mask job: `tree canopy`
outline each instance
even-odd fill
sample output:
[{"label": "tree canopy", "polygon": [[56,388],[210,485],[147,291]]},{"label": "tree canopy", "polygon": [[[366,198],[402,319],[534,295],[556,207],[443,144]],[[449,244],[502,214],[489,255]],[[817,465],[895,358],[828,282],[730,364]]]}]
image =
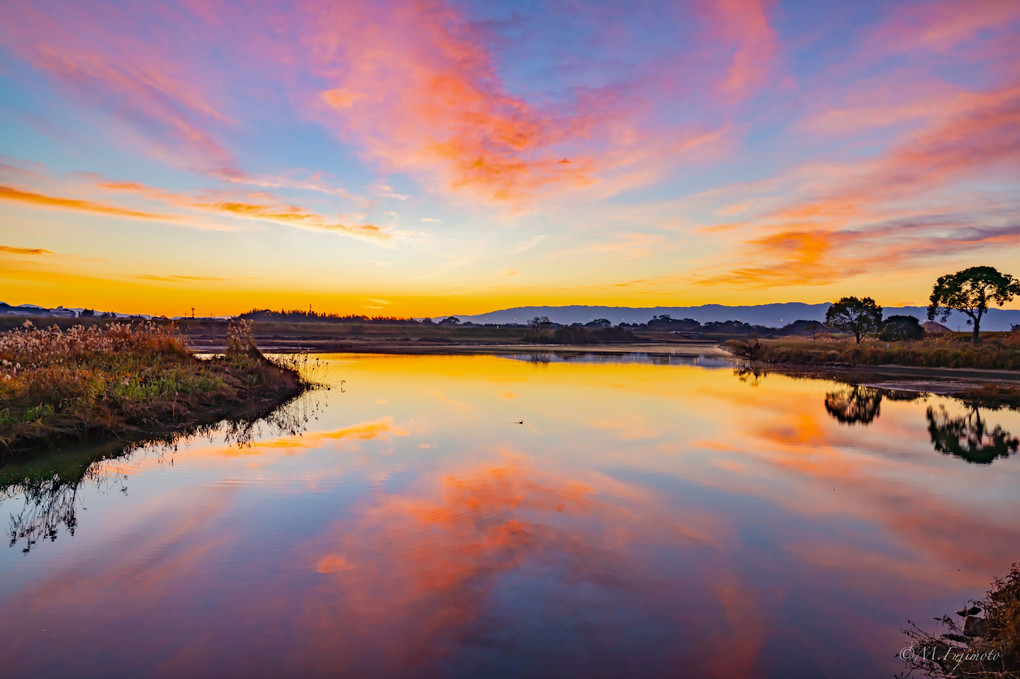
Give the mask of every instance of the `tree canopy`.
[{"label": "tree canopy", "polygon": [[902,341],[916,339],[920,339],[924,334],[924,329],[916,317],[909,315],[894,315],[889,317],[883,322],[879,334],[879,338],[886,341]]},{"label": "tree canopy", "polygon": [[946,320],[953,310],[960,311],[969,317],[968,323],[973,329],[972,339],[974,344],[980,343],[980,326],[981,320],[991,304],[1001,307],[1015,296],[1020,294],[1020,281],[1008,274],[1003,274],[993,267],[985,266],[977,266],[939,277],[933,288],[928,309],[928,320]]},{"label": "tree canopy", "polygon": [[853,334],[858,344],[864,336],[878,330],[882,322],[882,307],[878,306],[873,299],[869,297],[862,299],[852,297],[844,297],[829,307],[826,313],[826,325],[837,330]]}]

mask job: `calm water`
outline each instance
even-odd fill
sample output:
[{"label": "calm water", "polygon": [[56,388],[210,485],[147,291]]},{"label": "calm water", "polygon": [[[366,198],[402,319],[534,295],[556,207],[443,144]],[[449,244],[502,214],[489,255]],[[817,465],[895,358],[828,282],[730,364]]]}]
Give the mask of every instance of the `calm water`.
[{"label": "calm water", "polygon": [[1020,457],[1003,455],[1020,429],[1020,412],[973,410],[942,396],[906,402],[828,381],[737,375],[731,367],[642,363],[632,359],[536,362],[488,356],[333,356],[326,357],[332,390],[311,394],[291,406],[285,416],[312,416],[299,436],[268,425],[242,448],[218,435],[186,441],[173,450],[151,447],[95,464],[81,484],[54,489],[8,487],[0,504],[0,522],[10,517],[13,545],[0,548],[0,674],[7,676],[450,676],[881,677],[900,671],[901,627],[955,610],[1020,557]]}]

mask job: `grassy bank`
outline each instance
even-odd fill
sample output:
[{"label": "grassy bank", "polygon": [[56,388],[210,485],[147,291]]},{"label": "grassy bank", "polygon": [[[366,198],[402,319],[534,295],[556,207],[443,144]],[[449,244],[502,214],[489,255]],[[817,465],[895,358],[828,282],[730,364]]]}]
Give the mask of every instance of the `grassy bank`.
[{"label": "grassy bank", "polygon": [[[554,341],[555,329],[541,330],[520,326],[440,325],[436,324],[371,322],[295,322],[258,320],[253,322],[253,333],[258,345],[268,351],[291,351],[296,349],[321,352],[346,351],[360,351],[366,348],[392,345],[400,349],[412,346],[473,346],[548,343],[604,344],[626,341],[681,343],[680,338],[670,332],[650,331],[635,332],[632,339],[627,339],[632,331],[621,328],[581,329],[571,327],[559,328],[561,336],[577,335],[578,341]],[[224,335],[230,321],[199,319],[181,319],[173,322],[190,347],[198,351],[220,352],[224,345]],[[87,327],[104,327],[114,322],[108,319],[87,318],[83,319],[44,319],[47,326],[56,325],[65,331],[76,325]],[[0,331],[18,328],[25,318],[0,316]],[[712,336],[706,338],[716,342],[731,336]],[[159,320],[152,322],[163,326],[171,321]]]},{"label": "grassy bank", "polygon": [[205,423],[286,400],[306,387],[296,368],[270,361],[255,347],[249,324],[235,324],[229,328],[225,355],[202,361],[188,349],[186,341],[173,324],[107,324],[84,327],[36,329],[29,324],[0,336],[0,458],[31,448],[64,439],[103,436],[129,438],[139,433],[158,432]]},{"label": "grassy bank", "polygon": [[967,602],[963,609],[939,619],[940,629],[933,632],[908,621],[909,627],[905,631],[907,646],[900,655],[908,669],[897,677],[921,676],[942,679],[969,677],[988,679],[1001,679],[1020,676],[1020,564],[1015,563],[1005,578],[996,578],[983,599]]},{"label": "grassy bank", "polygon": [[853,339],[811,338],[754,339],[732,340],[724,343],[724,347],[739,357],[764,363],[819,366],[824,365],[894,365],[947,368],[968,368],[1002,370],[1020,370],[1020,333],[984,333],[982,343],[975,346],[960,332],[910,341],[886,342],[867,338],[858,345]]}]

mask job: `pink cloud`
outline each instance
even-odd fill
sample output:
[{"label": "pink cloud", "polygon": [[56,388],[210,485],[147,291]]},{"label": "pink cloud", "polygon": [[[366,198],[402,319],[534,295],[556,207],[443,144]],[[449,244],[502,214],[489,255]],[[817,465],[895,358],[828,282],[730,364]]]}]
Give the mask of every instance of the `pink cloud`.
[{"label": "pink cloud", "polygon": [[1012,0],[970,0],[966,3],[953,0],[940,0],[936,2],[928,2],[897,6],[874,34],[872,46],[879,50],[894,52],[908,52],[916,50],[925,50],[945,53],[989,30],[1000,30],[1020,19],[1020,5]]},{"label": "pink cloud", "polygon": [[779,41],[768,20],[766,4],[763,0],[721,0],[711,5],[717,16],[716,30],[719,36],[737,44],[721,87],[726,96],[739,99],[765,84],[773,74],[776,64]]},{"label": "pink cloud", "polygon": [[316,28],[304,36],[316,69],[330,86],[319,94],[327,110],[326,117],[344,139],[357,143],[368,155],[392,169],[434,174],[449,188],[469,188],[499,199],[509,199],[549,184],[583,185],[592,181],[590,175],[596,164],[592,158],[571,152],[568,142],[580,139],[591,131],[597,118],[587,111],[564,111],[536,106],[509,92],[501,82],[495,60],[479,34],[452,6],[433,2],[413,2],[395,10],[370,3],[347,3],[342,7],[317,6],[309,10]]},{"label": "pink cloud", "polygon": [[980,225],[977,216],[952,215],[948,223],[939,216],[939,208],[923,201],[936,190],[980,177],[994,177],[1020,170],[1020,88],[1008,87],[995,91],[959,99],[953,106],[960,110],[912,134],[880,156],[854,165],[850,176],[840,171],[828,192],[777,209],[733,227],[752,232],[739,259],[759,263],[748,267],[723,266],[727,270],[708,274],[699,280],[705,284],[726,283],[754,287],[776,285],[823,285],[845,277],[892,266],[919,265],[922,259],[1004,244],[1020,244],[1020,234],[1008,215],[1017,216],[1017,205],[1005,205],[1007,220]]},{"label": "pink cloud", "polygon": [[89,9],[72,4],[43,11],[27,1],[7,4],[0,36],[7,47],[37,68],[47,72],[86,101],[98,104],[139,128],[150,143],[157,143],[166,152],[197,168],[229,173],[236,172],[236,162],[211,130],[230,126],[230,121],[208,94],[209,88],[200,84],[202,70],[185,62],[178,43],[164,41],[168,33],[158,31],[151,35],[140,35],[137,18],[109,7]]}]

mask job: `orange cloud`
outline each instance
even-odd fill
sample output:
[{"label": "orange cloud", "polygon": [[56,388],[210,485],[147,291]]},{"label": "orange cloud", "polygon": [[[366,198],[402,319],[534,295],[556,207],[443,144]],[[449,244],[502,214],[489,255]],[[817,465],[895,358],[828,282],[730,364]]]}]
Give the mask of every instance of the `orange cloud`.
[{"label": "orange cloud", "polygon": [[234,280],[229,278],[205,276],[183,275],[165,275],[139,274],[131,277],[136,279],[163,282],[194,281],[212,282]]},{"label": "orange cloud", "polygon": [[0,186],[0,200],[23,203],[38,207],[102,214],[113,216],[174,221],[175,217],[170,215],[149,213],[78,199],[47,195],[20,190],[12,187]]},{"label": "orange cloud", "polygon": [[[999,244],[1020,242],[1020,228],[1008,218],[992,224],[978,224],[964,213],[944,214],[929,204],[911,208],[910,202],[946,185],[999,171],[1020,168],[1020,88],[1009,87],[967,99],[970,106],[913,134],[880,157],[858,164],[850,178],[842,171],[835,176],[840,186],[819,197],[773,211],[737,226],[764,234],[748,238],[738,259],[757,263],[746,267],[725,266],[726,271],[707,274],[697,281],[706,285],[724,283],[752,287],[778,285],[821,285],[883,267],[921,264],[919,256],[932,257]],[[1006,215],[1020,216],[1017,206],[1005,204]]]},{"label": "orange cloud", "polygon": [[[143,196],[172,204],[181,207],[196,209],[211,213],[280,223],[303,228],[331,231],[374,240],[389,240],[392,236],[372,224],[350,225],[334,222],[323,216],[293,205],[282,204],[269,194],[261,192],[251,197],[245,195],[243,200],[235,194],[226,200],[217,200],[157,189],[134,182],[114,182],[101,180],[98,184],[100,188]],[[251,198],[259,199],[264,202],[252,202]],[[213,192],[205,192],[207,196]]]},{"label": "orange cloud", "polygon": [[49,255],[54,253],[52,251],[40,248],[24,248],[4,245],[0,245],[0,253],[19,255],[29,255],[33,256],[38,255]]},{"label": "orange cloud", "polygon": [[[394,236],[372,224],[345,224],[295,205],[284,203],[268,192],[205,191],[194,194],[169,191],[134,182],[112,181],[93,173],[76,173],[72,176],[87,183],[85,188],[76,183],[73,187],[63,181],[55,182],[48,176],[26,171],[10,165],[0,167],[9,177],[35,183],[46,182],[63,191],[99,190],[114,194],[161,202],[174,208],[199,211],[213,215],[256,220],[312,230],[323,230],[376,242],[386,242]],[[88,200],[33,192],[9,186],[0,185],[0,200],[23,203],[39,207],[133,218],[160,220],[203,229],[224,229],[229,227],[195,221],[194,216],[184,212],[168,213],[157,213]]]}]

